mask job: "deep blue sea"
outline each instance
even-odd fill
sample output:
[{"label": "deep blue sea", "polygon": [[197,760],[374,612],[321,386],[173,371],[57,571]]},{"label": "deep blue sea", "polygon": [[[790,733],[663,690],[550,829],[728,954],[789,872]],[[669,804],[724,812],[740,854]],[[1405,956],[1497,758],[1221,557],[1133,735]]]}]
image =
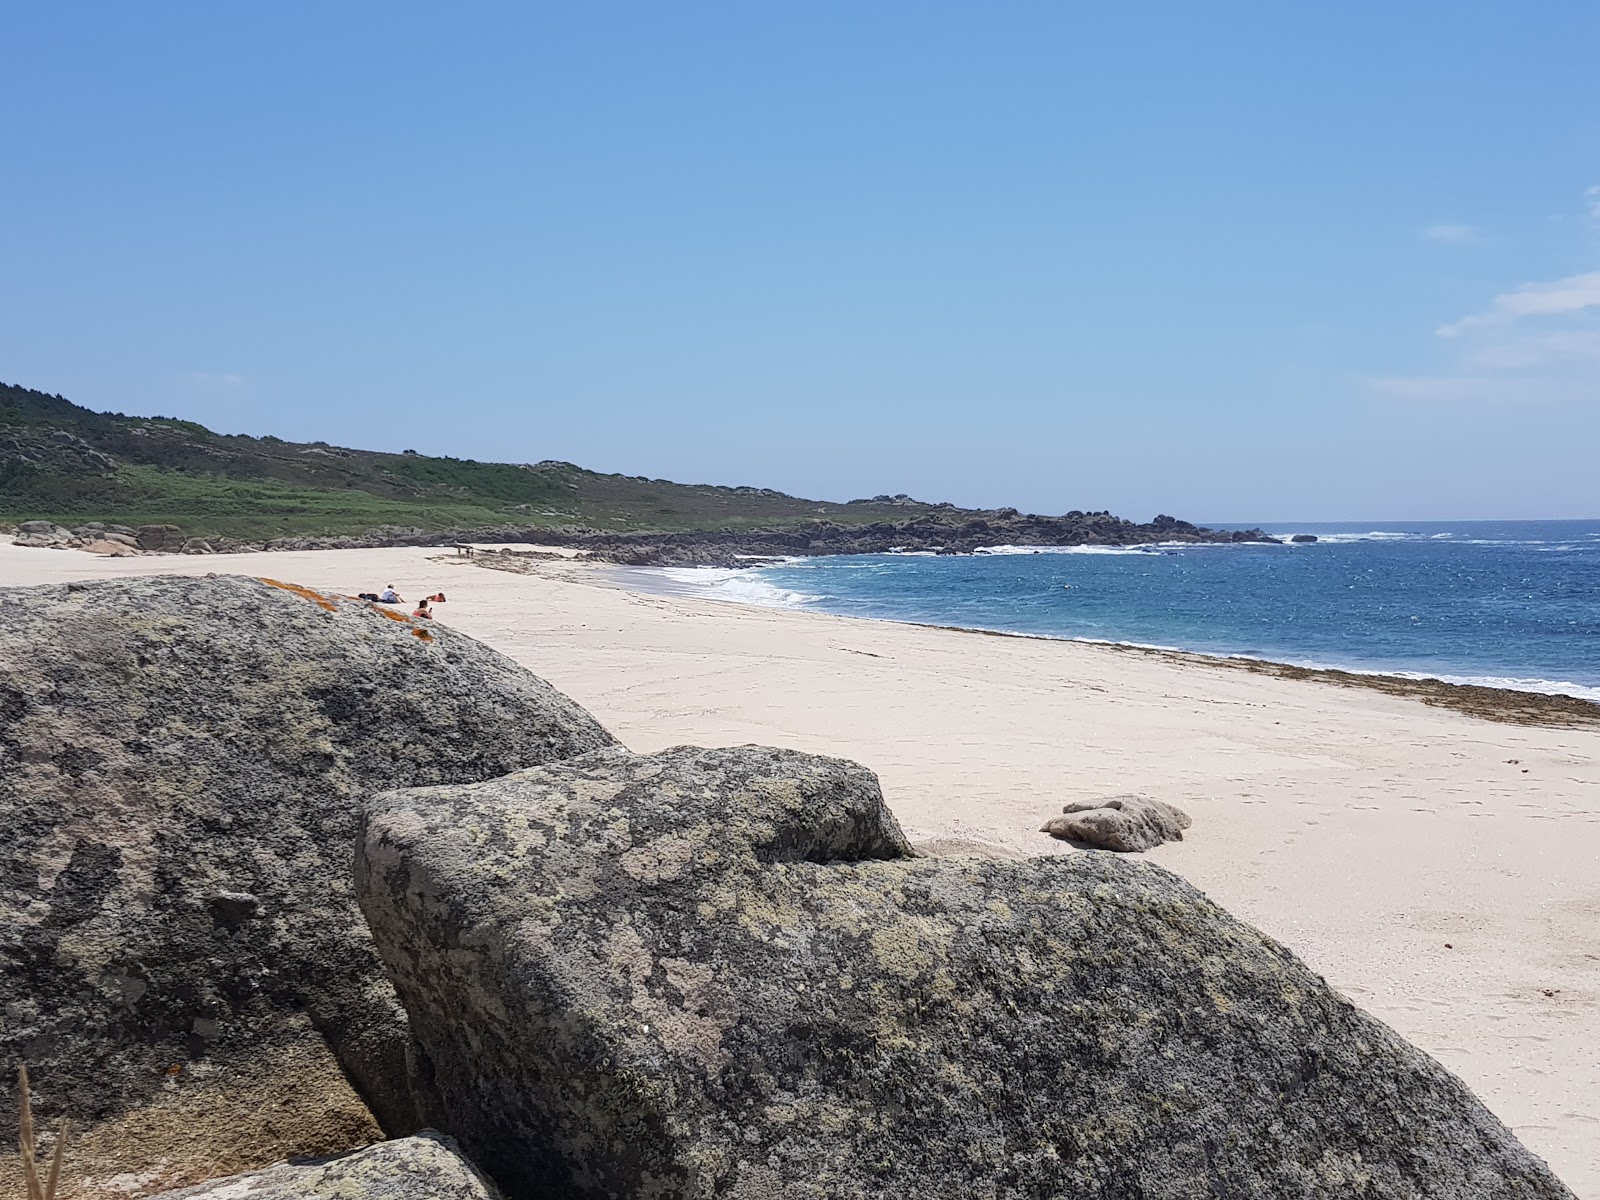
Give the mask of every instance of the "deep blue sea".
[{"label": "deep blue sea", "polygon": [[743,570],[681,568],[639,570],[647,587],[750,604],[803,608],[843,615],[1146,645],[1322,666],[1411,674],[1600,698],[1600,521],[1271,525],[1263,528],[1276,535],[1316,534],[1317,544],[1046,548],[999,547],[970,556],[884,555],[811,558]]}]

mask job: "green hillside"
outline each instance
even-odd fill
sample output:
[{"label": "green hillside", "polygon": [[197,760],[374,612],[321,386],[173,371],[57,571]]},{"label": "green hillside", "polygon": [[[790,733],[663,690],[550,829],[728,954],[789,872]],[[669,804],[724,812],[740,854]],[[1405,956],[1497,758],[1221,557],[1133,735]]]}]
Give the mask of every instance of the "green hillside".
[{"label": "green hillside", "polygon": [[885,497],[842,504],[803,500],[766,489],[690,485],[589,471],[561,461],[514,465],[406,453],[386,453],[213,432],[191,421],[93,412],[54,395],[0,383],[0,520],[10,523],[43,518],[69,525],[95,520],[134,526],[156,523],[177,524],[192,536],[255,539],[289,535],[357,534],[382,526],[420,527],[428,530],[571,526],[614,532],[770,528],[819,519],[849,525],[910,518],[951,509]]}]

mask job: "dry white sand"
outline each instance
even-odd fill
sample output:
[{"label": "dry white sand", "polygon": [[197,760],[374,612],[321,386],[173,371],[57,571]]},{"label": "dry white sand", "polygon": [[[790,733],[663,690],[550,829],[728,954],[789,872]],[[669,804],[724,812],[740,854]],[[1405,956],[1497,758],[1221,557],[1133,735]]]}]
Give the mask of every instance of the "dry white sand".
[{"label": "dry white sand", "polygon": [[1600,732],[1496,724],[1374,692],[1189,665],[1077,643],[1016,639],[640,594],[614,585],[615,573],[571,563],[540,563],[532,576],[480,569],[432,550],[401,549],[116,560],[0,545],[0,585],[132,574],[230,572],[265,575],[352,594],[393,581],[407,599],[442,589],[450,596],[438,618],[502,650],[577,699],[633,749],[760,742],[855,758],[878,772],[891,805],[911,836],[930,848],[981,846],[993,853],[1072,853],[1035,830],[1066,801],[1139,790],[1179,804],[1195,818],[1187,840],[1149,855],[1278,938],[1340,989],[1454,1070],[1585,1200],[1600,1200]]}]

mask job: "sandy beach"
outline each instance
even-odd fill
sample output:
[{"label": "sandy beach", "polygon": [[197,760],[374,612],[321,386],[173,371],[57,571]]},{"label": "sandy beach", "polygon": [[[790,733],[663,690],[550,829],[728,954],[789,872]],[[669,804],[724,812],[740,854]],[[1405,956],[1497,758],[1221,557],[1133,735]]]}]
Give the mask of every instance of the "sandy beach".
[{"label": "sandy beach", "polygon": [[1343,992],[1451,1068],[1583,1198],[1600,1200],[1600,813],[1600,730],[1497,723],[1393,695],[1091,646],[743,607],[630,590],[624,573],[561,560],[531,564],[528,575],[486,569],[439,549],[344,550],[229,556],[108,558],[0,544],[0,585],[19,586],[116,575],[233,573],[266,576],[348,594],[394,584],[408,600],[443,589],[437,620],[487,642],[571,694],[633,750],[756,742],[852,758],[875,770],[903,827],[927,853],[1075,854],[1036,830],[1066,802],[1136,790],[1180,805],[1195,819],[1187,839],[1149,854],[1287,945]]}]

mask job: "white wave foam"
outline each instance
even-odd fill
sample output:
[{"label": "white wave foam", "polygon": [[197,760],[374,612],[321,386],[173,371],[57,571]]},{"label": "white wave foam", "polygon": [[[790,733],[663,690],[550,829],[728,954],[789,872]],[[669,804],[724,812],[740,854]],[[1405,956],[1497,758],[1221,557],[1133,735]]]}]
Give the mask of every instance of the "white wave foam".
[{"label": "white wave foam", "polygon": [[1436,681],[1450,684],[1529,692],[1550,695],[1564,695],[1600,704],[1600,686],[1590,686],[1573,682],[1524,677],[1460,675],[1352,667],[1347,665],[1316,660],[1288,658],[1266,658],[1260,655],[1186,649],[1180,646],[1078,636],[1055,639],[1051,635],[1023,634],[1029,636],[1097,645],[1121,646],[1144,650],[1170,651],[1193,654],[1201,657],[1277,663],[1314,670],[1335,670],[1354,675]]},{"label": "white wave foam", "polygon": [[774,608],[798,608],[827,597],[779,587],[762,577],[759,568],[668,567],[664,568],[632,568],[630,574],[631,578],[648,577],[661,581],[663,586],[650,590],[746,605]]},{"label": "white wave foam", "polygon": [[[1377,541],[1432,540],[1421,534],[1399,531],[1372,530],[1365,532],[1339,532],[1315,534],[1319,544],[1334,544],[1358,542]],[[1309,543],[1296,543],[1303,546]]]},{"label": "white wave foam", "polygon": [[[1375,530],[1366,532],[1339,532],[1314,534],[1318,544],[1342,544],[1368,542],[1414,541],[1419,542],[1447,541],[1454,546],[1542,546],[1553,544],[1548,539],[1526,538],[1482,538],[1466,537],[1454,532],[1446,532],[1430,534]],[[1286,542],[1291,535],[1279,534]],[[1600,534],[1591,534],[1590,537],[1600,537]],[[1304,546],[1310,543],[1297,543]]]},{"label": "white wave foam", "polygon": [[[1157,552],[1159,548],[1155,546],[1134,547],[1089,545],[1058,546],[1000,545],[989,547],[979,547],[974,550],[974,555],[997,556],[1044,554],[1089,554],[1122,555],[1143,554]],[[1188,545],[1187,542],[1173,545]]]},{"label": "white wave foam", "polygon": [[[1463,675],[1353,667],[1348,665],[1308,659],[1280,658],[1268,659],[1256,654],[1226,654],[1207,651],[1190,651],[1206,657],[1230,658],[1279,663],[1314,670],[1335,670],[1366,677],[1386,677],[1443,682],[1449,684],[1568,696],[1600,704],[1600,686],[1590,686],[1573,682],[1524,677]],[[1154,646],[1147,647],[1137,643],[1120,643],[1141,648],[1164,649],[1179,649],[1176,647]]]},{"label": "white wave foam", "polygon": [[1430,679],[1452,684],[1476,686],[1554,695],[1565,695],[1600,703],[1600,687],[1587,686],[1568,681],[1557,681],[1533,678],[1490,676],[1464,676],[1397,671],[1351,670],[1351,674],[1370,675],[1387,675],[1410,679]]}]

